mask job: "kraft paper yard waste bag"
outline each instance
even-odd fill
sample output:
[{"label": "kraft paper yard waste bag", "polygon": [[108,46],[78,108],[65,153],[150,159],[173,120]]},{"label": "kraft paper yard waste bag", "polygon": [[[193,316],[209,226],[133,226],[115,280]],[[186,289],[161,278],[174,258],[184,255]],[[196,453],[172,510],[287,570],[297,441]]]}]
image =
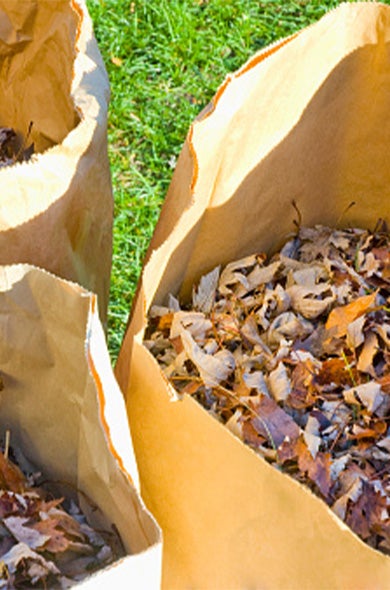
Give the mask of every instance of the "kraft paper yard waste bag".
[{"label": "kraft paper yard waste bag", "polygon": [[142,497],[161,526],[164,538],[162,587],[167,589],[206,588],[318,589],[383,589],[390,587],[390,558],[362,542],[320,499],[290,477],[276,470],[237,438],[188,395],[178,399],[156,362],[143,344],[148,312],[152,304],[166,305],[169,292],[185,303],[199,278],[216,267],[257,252],[275,253],[293,230],[297,204],[304,226],[321,225],[374,228],[380,218],[390,222],[390,7],[379,3],[344,3],[311,26],[260,51],[224,81],[215,96],[191,126],[177,165],[147,256],[115,372],[125,397],[140,478]]},{"label": "kraft paper yard waste bag", "polygon": [[138,478],[123,397],[113,374],[102,325],[97,312],[96,295],[79,286],[30,265],[0,266],[0,374],[2,385],[0,393],[0,440],[9,430],[11,447],[17,449],[51,486],[55,498],[63,497],[77,501],[91,525],[98,531],[117,532],[122,550],[112,564],[84,578],[80,584],[82,588],[160,589],[161,571],[161,538],[158,526],[144,505],[137,490]]},{"label": "kraft paper yard waste bag", "polygon": [[104,323],[106,318],[112,255],[112,228],[113,206],[111,180],[107,152],[107,112],[109,97],[108,78],[93,34],[92,25],[84,0],[16,1],[0,0],[0,126],[14,129],[21,148],[32,146],[33,154],[30,159],[6,166],[0,165],[1,198],[0,203],[0,264],[32,263],[67,279],[77,282],[97,294],[100,314]]}]

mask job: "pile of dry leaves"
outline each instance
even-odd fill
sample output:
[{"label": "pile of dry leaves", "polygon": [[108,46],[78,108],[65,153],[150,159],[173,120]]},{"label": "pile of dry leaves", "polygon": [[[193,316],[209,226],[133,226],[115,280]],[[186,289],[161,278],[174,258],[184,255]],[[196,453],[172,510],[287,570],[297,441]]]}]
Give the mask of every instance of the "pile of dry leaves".
[{"label": "pile of dry leaves", "polygon": [[267,263],[265,254],[253,255],[229,264],[222,270],[218,267],[202,278],[193,293],[192,308],[184,310],[174,297],[170,296],[169,307],[152,307],[145,344],[159,361],[165,374],[178,392],[192,395],[235,434],[274,466],[311,488],[369,545],[390,555],[390,260],[390,236],[381,230],[371,232],[360,229],[337,230],[317,225],[313,228],[303,228]]},{"label": "pile of dry leaves", "polygon": [[77,505],[71,501],[64,501],[64,497],[55,499],[34,482],[41,474],[36,474],[26,477],[18,466],[7,457],[7,451],[0,453],[0,589],[35,588],[69,588],[87,576],[111,563],[123,553],[116,536],[100,533],[90,527]]}]

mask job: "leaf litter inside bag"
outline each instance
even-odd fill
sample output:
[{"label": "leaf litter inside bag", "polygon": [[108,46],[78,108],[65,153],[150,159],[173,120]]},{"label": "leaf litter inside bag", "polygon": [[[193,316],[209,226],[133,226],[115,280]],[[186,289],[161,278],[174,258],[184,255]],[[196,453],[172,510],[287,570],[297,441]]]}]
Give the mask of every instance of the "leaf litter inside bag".
[{"label": "leaf litter inside bag", "polygon": [[8,458],[9,447],[6,442],[4,453],[0,452],[0,588],[14,589],[35,587],[54,588],[69,588],[92,573],[108,565],[118,558],[123,556],[123,550],[116,533],[97,531],[89,526],[84,515],[74,501],[54,497],[48,490],[46,484],[37,485],[42,478],[41,473],[34,472],[27,475],[23,472],[28,464],[19,449],[10,449],[14,459],[16,455],[23,466],[23,470],[15,463]]},{"label": "leaf litter inside bag", "polygon": [[368,545],[390,555],[390,370],[390,237],[386,231],[355,228],[339,230],[319,225],[314,227],[303,227],[269,260],[261,253],[215,268],[194,287],[192,304],[180,308],[176,299],[174,308],[151,307],[144,343],[159,362],[163,371],[179,393],[189,393],[237,436],[278,469],[293,477],[319,495]]}]

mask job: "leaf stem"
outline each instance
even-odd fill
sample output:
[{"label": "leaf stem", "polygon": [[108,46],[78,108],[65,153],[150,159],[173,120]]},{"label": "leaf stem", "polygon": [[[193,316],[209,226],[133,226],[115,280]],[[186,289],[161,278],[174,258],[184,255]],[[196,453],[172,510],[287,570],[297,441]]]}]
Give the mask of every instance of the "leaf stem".
[{"label": "leaf stem", "polygon": [[345,367],[347,371],[352,383],[354,387],[357,387],[358,385],[353,374],[351,365],[350,365],[345,353],[343,349],[341,355],[345,364]]}]

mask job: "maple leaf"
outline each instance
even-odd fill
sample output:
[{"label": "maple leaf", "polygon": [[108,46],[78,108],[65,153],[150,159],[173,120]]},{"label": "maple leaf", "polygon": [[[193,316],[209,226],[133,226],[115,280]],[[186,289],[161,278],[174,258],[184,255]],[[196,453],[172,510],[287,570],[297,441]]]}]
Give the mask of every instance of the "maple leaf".
[{"label": "maple leaf", "polygon": [[64,531],[59,528],[59,521],[55,518],[47,518],[31,525],[31,528],[43,536],[47,537],[47,540],[44,549],[52,553],[65,552],[69,547],[70,540],[67,537]]}]

